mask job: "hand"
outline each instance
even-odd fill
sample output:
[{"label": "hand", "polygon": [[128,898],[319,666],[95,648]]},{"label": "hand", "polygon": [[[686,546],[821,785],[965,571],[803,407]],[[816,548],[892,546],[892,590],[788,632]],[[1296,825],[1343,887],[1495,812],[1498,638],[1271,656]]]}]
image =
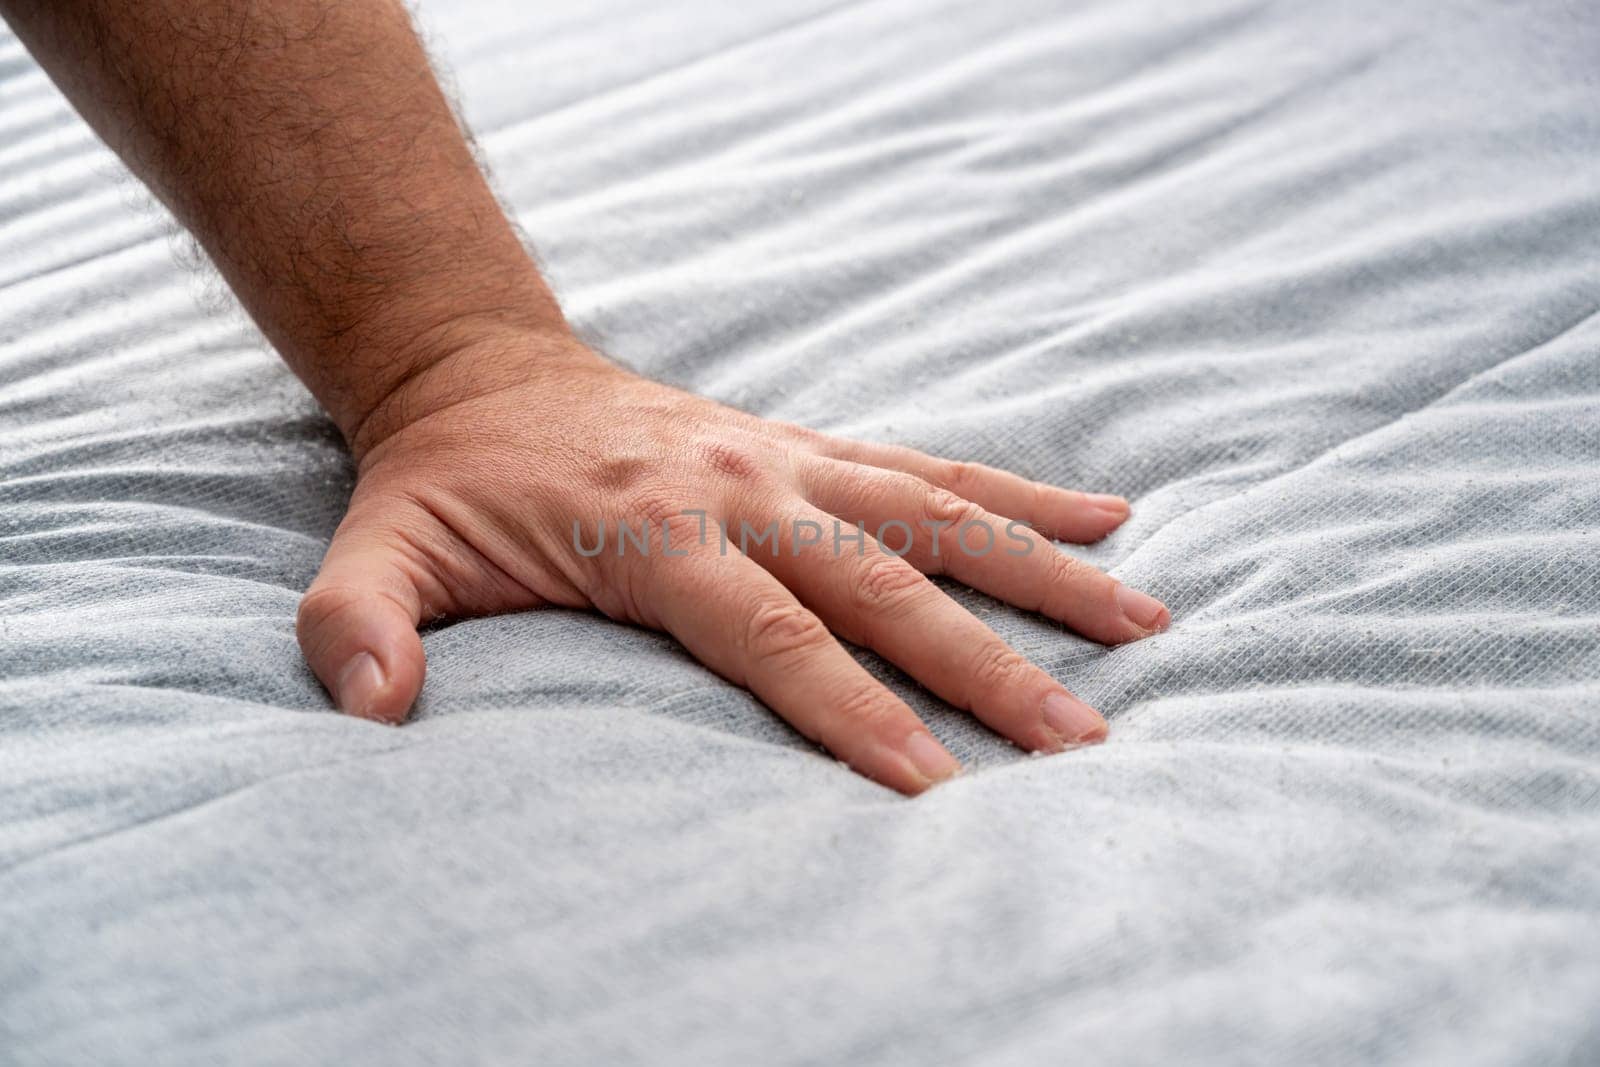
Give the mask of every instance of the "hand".
[{"label": "hand", "polygon": [[[346,712],[384,721],[403,720],[424,682],[424,652],[415,628],[423,620],[559,606],[595,608],[614,618],[669,632],[718,675],[747,688],[804,734],[861,773],[911,795],[960,769],[907,705],[859,665],[833,636],[873,649],[936,693],[1027,749],[1053,752],[1105,738],[1104,718],[1016,652],[924,576],[940,573],[1108,644],[1141,638],[1166,627],[1170,615],[1160,603],[1059,552],[1044,536],[1085,543],[1101,538],[1127,517],[1125,500],[1050,487],[983,466],[940,460],[906,448],[853,442],[750,415],[625,372],[565,335],[521,332],[465,346],[402,385],[352,434],[360,474],[348,512],[299,611],[298,638],[312,668]],[[742,521],[754,537],[777,523],[778,537],[738,550]],[[619,523],[636,534],[624,543]]]}]

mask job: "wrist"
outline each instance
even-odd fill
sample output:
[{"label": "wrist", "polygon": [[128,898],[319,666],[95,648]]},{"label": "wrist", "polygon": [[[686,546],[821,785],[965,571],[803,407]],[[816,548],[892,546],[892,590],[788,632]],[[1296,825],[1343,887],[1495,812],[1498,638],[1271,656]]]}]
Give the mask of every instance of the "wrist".
[{"label": "wrist", "polygon": [[366,291],[350,286],[323,287],[314,306],[260,319],[282,354],[306,382],[353,448],[360,428],[389,397],[457,351],[473,347],[500,335],[569,336],[571,331],[555,299],[520,246],[507,255],[494,254],[491,241],[460,256],[474,266],[471,271],[450,268],[448,257],[428,257],[409,267],[368,251],[361,269],[382,283]]},{"label": "wrist", "polygon": [[334,416],[361,470],[387,438],[450,407],[502,389],[542,382],[556,390],[563,379],[577,374],[620,371],[576,338],[565,321],[511,324],[468,317],[444,324],[423,337],[403,364],[404,372],[395,376],[365,404],[347,404]]}]

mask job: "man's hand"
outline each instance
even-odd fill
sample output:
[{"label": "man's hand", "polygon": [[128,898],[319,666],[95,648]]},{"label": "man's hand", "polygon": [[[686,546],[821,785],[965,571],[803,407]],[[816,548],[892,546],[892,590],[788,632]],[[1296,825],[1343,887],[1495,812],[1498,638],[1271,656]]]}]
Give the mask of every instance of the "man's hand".
[{"label": "man's hand", "polygon": [[924,577],[941,573],[1107,643],[1142,638],[1168,622],[1163,606],[1061,553],[1038,533],[1073,541],[1098,540],[1127,517],[1125,501],[1046,487],[991,468],[939,460],[911,450],[848,441],[758,418],[626,373],[567,336],[511,333],[457,351],[415,379],[366,420],[356,439],[360,474],[351,506],[299,611],[299,635],[306,657],[345,711],[381,720],[401,721],[420,691],[424,670],[419,621],[557,606],[596,608],[613,618],[668,631],[716,673],[752,691],[802,732],[860,772],[912,794],[960,769],[907,705],[864,670],[833,635],[873,649],[944,698],[1028,749],[1052,752],[1105,737],[1105,721]]},{"label": "man's hand", "polygon": [[[1166,626],[1165,607],[1060,553],[1041,536],[1088,542],[1126,518],[1125,501],[1055,489],[994,470],[765,421],[627,374],[580,345],[487,187],[398,0],[86,0],[74,4],[0,0],[0,10],[88,120],[195,234],[268,337],[337,422],[355,452],[360,474],[348,513],[299,612],[299,638],[311,666],[345,711],[394,722],[404,717],[423,685],[420,621],[560,605],[587,608],[672,633],[713,670],[742,685],[862,773],[911,794],[959,769],[907,706],[866,673],[832,635],[872,648],[936,692],[1027,748],[1050,751],[1104,737],[1105,720],[1012,650],[923,576],[939,572],[1104,642],[1130,641]],[[737,549],[743,528],[763,535],[776,524],[776,537]],[[895,537],[854,539],[856,522]]]}]

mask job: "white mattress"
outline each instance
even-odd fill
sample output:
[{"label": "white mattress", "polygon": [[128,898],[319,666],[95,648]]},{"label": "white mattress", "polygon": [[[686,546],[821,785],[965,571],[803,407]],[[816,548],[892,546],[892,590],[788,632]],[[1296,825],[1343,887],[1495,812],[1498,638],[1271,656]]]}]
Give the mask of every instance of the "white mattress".
[{"label": "white mattress", "polygon": [[429,681],[415,721],[398,731],[335,715],[296,651],[291,619],[349,491],[351,470],[331,426],[223,295],[186,267],[168,228],[10,37],[0,38],[0,1064],[42,1064],[1524,1062],[1600,1061],[1600,12],[1591,4],[1130,2],[508,3],[425,4],[423,14],[509,202],[538,245],[571,317],[606,351],[641,370],[768,416],[971,459],[1135,501],[1131,523],[1083,555],[1173,607],[1169,634],[1108,650],[970,592],[953,590],[1004,637],[1110,715],[1108,744],[1032,760],[866,655],[973,771],[912,802],[852,775],[660,636],[562,610],[464,622],[428,632]]}]

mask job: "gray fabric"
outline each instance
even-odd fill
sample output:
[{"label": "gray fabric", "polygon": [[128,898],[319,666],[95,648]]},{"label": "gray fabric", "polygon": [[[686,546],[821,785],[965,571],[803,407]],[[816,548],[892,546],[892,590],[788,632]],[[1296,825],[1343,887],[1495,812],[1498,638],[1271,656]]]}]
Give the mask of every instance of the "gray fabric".
[{"label": "gray fabric", "polygon": [[507,3],[424,7],[496,173],[576,321],[604,349],[647,372],[770,416],[986,462],[1136,501],[1129,526],[1083,555],[1173,606],[1171,633],[1111,651],[958,589],[993,627],[1112,717],[1110,743],[1067,756],[1030,760],[875,662],[974,772],[913,802],[854,777],[661,637],[557,610],[463,623],[429,632],[430,680],[415,723],[395,730],[335,716],[295,649],[291,619],[351,484],[337,436],[252,330],[173,255],[176,244],[11,38],[0,45],[0,1063],[437,1063],[1596,1062],[1600,1050],[1600,17],[1589,3],[1125,3]]}]

